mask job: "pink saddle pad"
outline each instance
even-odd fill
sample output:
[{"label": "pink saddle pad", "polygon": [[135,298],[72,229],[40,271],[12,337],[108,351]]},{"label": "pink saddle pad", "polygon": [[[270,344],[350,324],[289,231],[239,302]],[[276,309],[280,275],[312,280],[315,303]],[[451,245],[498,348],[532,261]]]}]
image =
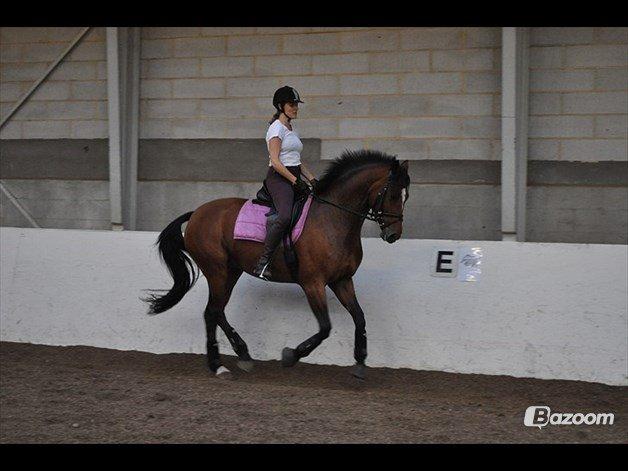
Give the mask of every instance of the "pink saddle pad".
[{"label": "pink saddle pad", "polygon": [[[236,220],[234,231],[234,239],[258,241],[259,242],[264,242],[266,234],[266,213],[270,212],[272,208],[262,205],[254,204],[251,200],[247,200],[241,209]],[[297,222],[292,231],[292,239],[295,243],[302,233],[313,196],[309,195],[305,203],[302,212]]]}]

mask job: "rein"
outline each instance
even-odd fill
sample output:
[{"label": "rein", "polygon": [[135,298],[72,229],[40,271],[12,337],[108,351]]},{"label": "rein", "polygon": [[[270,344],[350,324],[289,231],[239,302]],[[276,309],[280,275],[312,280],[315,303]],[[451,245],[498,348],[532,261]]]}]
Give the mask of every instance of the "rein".
[{"label": "rein", "polygon": [[[312,191],[312,197],[316,200],[323,203],[328,204],[350,213],[361,217],[361,218],[377,222],[382,230],[391,225],[397,220],[402,221],[403,219],[403,214],[398,214],[382,211],[381,208],[386,194],[392,178],[392,169],[388,175],[388,179],[386,184],[378,193],[374,206],[370,208],[366,213],[362,213],[349,208],[324,199],[317,195]],[[394,218],[393,220],[387,223],[382,219],[385,217]]]}]

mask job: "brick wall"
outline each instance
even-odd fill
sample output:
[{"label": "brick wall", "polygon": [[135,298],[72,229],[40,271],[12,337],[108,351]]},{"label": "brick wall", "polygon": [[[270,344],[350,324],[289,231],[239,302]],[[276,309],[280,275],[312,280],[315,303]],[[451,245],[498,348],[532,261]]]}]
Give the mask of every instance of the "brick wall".
[{"label": "brick wall", "polygon": [[626,143],[628,103],[628,28],[532,28],[530,40],[530,92],[530,159],[542,160],[599,161],[628,160]]},{"label": "brick wall", "polygon": [[[82,41],[48,78],[1,131],[0,137],[4,139],[75,138],[101,138],[107,136],[105,28],[93,28]],[[2,27],[0,31],[0,106],[2,117],[10,110],[17,99],[21,97],[69,44],[82,28],[12,28]]]},{"label": "brick wall", "polygon": [[[383,149],[409,159],[499,159],[500,65],[500,29],[494,28],[142,28],[141,138],[261,138],[273,109],[269,103],[273,90],[286,82],[298,88],[306,101],[298,125],[304,137],[322,138],[322,158],[332,157],[344,148],[367,147]],[[530,56],[530,159],[541,160],[603,161],[626,160],[628,76],[628,28],[532,28]],[[107,136],[105,28],[95,28],[2,130],[1,138],[102,138]],[[25,92],[81,28],[0,28],[1,113],[6,113],[18,97]]]},{"label": "brick wall", "polygon": [[[272,110],[271,97],[275,89],[287,83],[299,89],[305,101],[297,125],[303,137],[319,139],[322,159],[333,158],[346,148],[377,148],[414,161],[412,165],[441,165],[438,175],[416,181],[410,193],[417,195],[406,220],[407,237],[496,239],[500,237],[498,160],[500,156],[501,28],[142,28],[140,136],[144,145],[151,139],[165,139],[174,151],[159,158],[184,155],[191,139],[203,139],[200,165],[211,165],[216,154],[235,166],[242,163],[242,139],[257,139],[261,145]],[[528,239],[534,241],[625,243],[628,224],[626,150],[628,79],[628,28],[532,28],[530,55],[530,157],[541,169],[528,188]],[[107,228],[106,165],[107,114],[105,29],[96,27],[1,131],[3,165],[13,168],[4,183],[45,227]],[[5,114],[76,35],[81,28],[0,28],[0,111]],[[206,201],[229,193],[233,196],[253,197],[255,184],[233,171],[234,180],[227,183],[199,178],[189,184],[144,180],[139,189],[140,227],[154,230],[195,201]],[[58,166],[64,176],[29,177],[26,170],[38,167],[32,154],[34,144],[49,166]],[[25,225],[3,195],[0,199],[0,224]],[[470,178],[467,165],[478,164],[495,178]],[[608,161],[583,169],[578,161]],[[377,236],[377,225],[365,228],[365,236]],[[428,166],[416,167],[416,176],[429,175]],[[233,144],[231,153],[223,150],[224,139]],[[151,205],[159,194],[164,203],[155,208]],[[19,150],[7,159],[7,148]],[[266,165],[261,158],[259,180]],[[551,178],[539,178],[549,168]],[[257,151],[245,158],[256,159]],[[88,161],[97,152],[98,160]]]},{"label": "brick wall", "polygon": [[271,98],[275,89],[286,83],[296,87],[305,101],[297,125],[304,137],[322,138],[322,158],[333,157],[344,148],[366,147],[383,149],[409,159],[493,159],[499,156],[500,28],[142,28],[141,138],[261,138],[265,135],[266,122],[273,113]]},{"label": "brick wall", "polygon": [[[0,138],[5,139],[2,149],[2,159],[10,158],[7,140],[20,139],[26,144],[51,143],[47,139],[60,139],[87,139],[77,156],[85,159],[85,164],[76,167],[93,167],[88,149],[94,146],[94,139],[107,137],[106,68],[105,28],[93,28],[29,99],[0,132]],[[6,172],[2,175],[6,187],[20,203],[42,227],[94,229],[110,229],[108,184],[106,180],[82,179],[30,178],[26,175],[30,165],[25,163],[17,167],[23,174],[22,178],[7,178]],[[66,49],[70,42],[82,29],[78,27],[60,28],[4,28],[0,29],[0,106],[2,117],[10,110],[15,102],[39,79],[51,63]],[[0,225],[30,226],[3,193],[0,197]],[[66,151],[51,150],[52,154],[41,160],[41,166],[65,166]]]}]

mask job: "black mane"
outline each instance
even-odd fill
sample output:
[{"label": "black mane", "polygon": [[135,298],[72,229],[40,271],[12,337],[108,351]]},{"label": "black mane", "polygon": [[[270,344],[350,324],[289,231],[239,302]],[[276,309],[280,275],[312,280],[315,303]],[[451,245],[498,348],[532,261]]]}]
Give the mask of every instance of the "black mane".
[{"label": "black mane", "polygon": [[380,151],[363,149],[354,151],[346,150],[337,158],[332,161],[328,166],[321,177],[316,186],[316,193],[321,194],[327,191],[337,182],[347,175],[369,164],[385,164],[391,166],[397,166],[399,162],[395,156],[390,156]]}]

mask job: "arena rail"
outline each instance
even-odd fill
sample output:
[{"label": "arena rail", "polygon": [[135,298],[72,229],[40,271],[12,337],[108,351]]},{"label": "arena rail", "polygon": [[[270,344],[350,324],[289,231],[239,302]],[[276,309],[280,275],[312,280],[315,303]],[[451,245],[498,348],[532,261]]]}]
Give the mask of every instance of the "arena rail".
[{"label": "arena rail", "polygon": [[[364,239],[364,260],[354,279],[358,297],[366,314],[369,345],[369,366],[599,382],[612,385],[627,385],[628,322],[628,245],[614,245],[432,240],[402,240],[390,245],[379,239]],[[171,287],[170,279],[153,246],[158,233],[17,228],[2,227],[0,231],[0,340],[52,345],[80,345],[160,353],[205,351],[202,313],[207,297],[207,286],[203,277],[176,307],[157,316],[146,315],[147,307],[140,299],[146,289]],[[283,346],[294,346],[316,330],[316,322],[298,285],[270,284],[244,274],[240,280],[227,307],[227,316],[248,344],[254,359],[278,359]],[[333,327],[331,336],[305,361],[310,363],[352,365],[353,327],[350,317],[329,289],[328,296]],[[220,333],[221,352],[234,354],[224,336]]]}]

